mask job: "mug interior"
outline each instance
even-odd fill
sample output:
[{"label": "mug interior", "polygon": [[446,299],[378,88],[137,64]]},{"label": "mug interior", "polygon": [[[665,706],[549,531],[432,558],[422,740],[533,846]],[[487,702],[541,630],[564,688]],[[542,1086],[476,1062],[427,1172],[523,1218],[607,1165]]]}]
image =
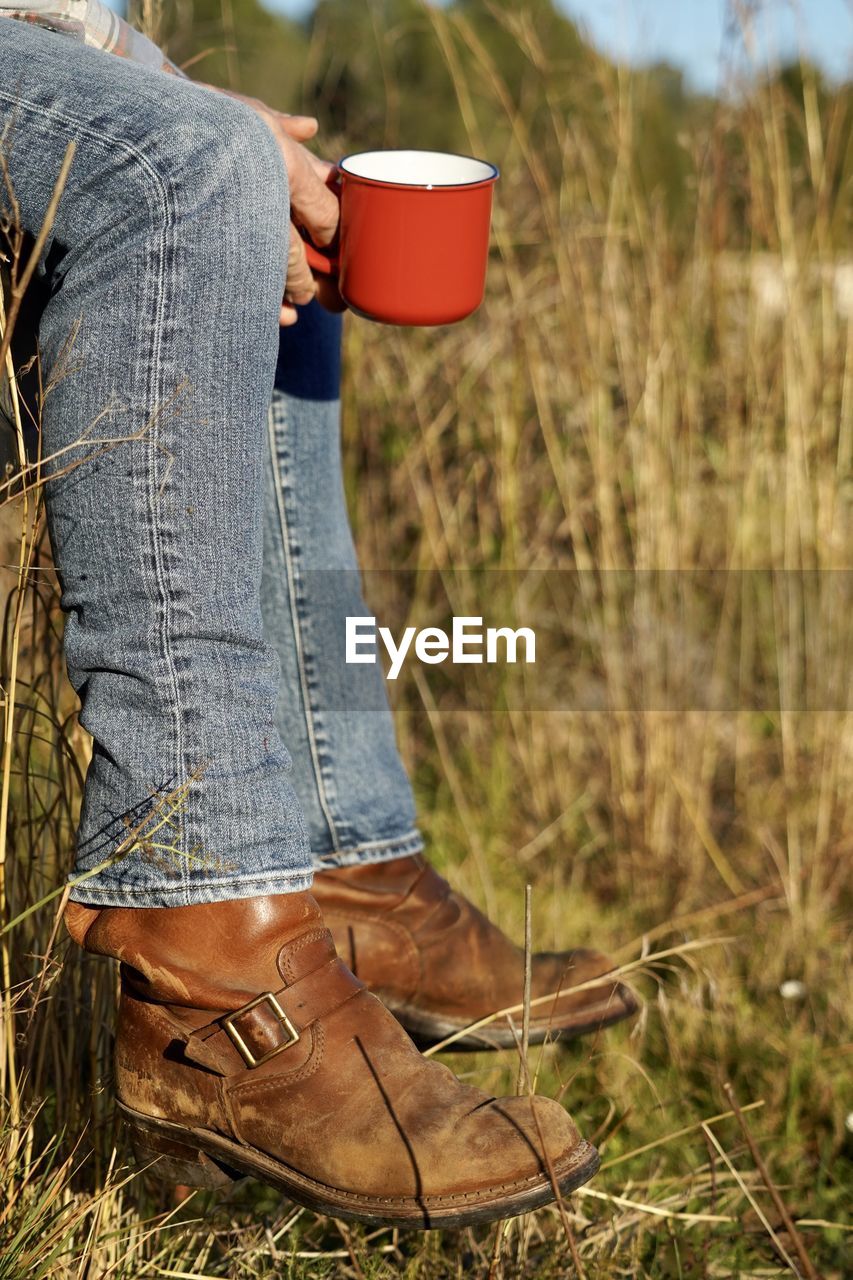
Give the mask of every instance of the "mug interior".
[{"label": "mug interior", "polygon": [[485,161],[449,153],[414,150],[378,150],[347,156],[340,163],[340,168],[353,176],[382,183],[427,187],[468,185],[496,178],[498,174],[496,167]]}]

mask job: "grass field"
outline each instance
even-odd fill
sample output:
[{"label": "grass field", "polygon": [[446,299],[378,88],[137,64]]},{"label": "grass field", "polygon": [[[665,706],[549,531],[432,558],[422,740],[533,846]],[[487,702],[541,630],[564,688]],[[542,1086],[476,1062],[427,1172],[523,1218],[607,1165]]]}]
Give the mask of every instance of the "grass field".
[{"label": "grass field", "polygon": [[[442,331],[388,331],[354,320],[347,325],[344,429],[351,508],[369,585],[397,617],[483,612],[501,596],[547,616],[546,583],[573,584],[562,667],[535,676],[554,680],[554,698],[511,699],[476,671],[463,685],[410,676],[393,691],[402,747],[416,782],[422,824],[438,865],[517,938],[523,934],[525,883],[531,884],[535,945],[593,944],[613,950],[645,1001],[641,1018],[599,1037],[529,1055],[539,1089],[561,1099],[602,1152],[603,1171],[566,1206],[496,1228],[408,1236],[346,1228],[295,1209],[255,1183],[178,1202],[148,1174],[136,1175],[114,1116],[109,1083],[114,970],[69,948],[57,918],[88,749],[61,669],[59,596],[40,524],[39,487],[8,499],[2,673],[6,713],[0,814],[3,1002],[0,1054],[0,1277],[419,1277],[698,1277],[850,1274],[851,1073],[850,858],[853,851],[853,719],[850,707],[850,575],[853,564],[853,306],[837,229],[849,224],[849,135],[817,103],[808,75],[799,99],[778,85],[757,92],[748,111],[722,104],[708,133],[685,138],[695,179],[690,227],[673,228],[629,159],[641,82],[613,77],[601,86],[608,107],[595,138],[554,112],[552,149],[563,157],[559,174],[541,167],[519,116],[509,119],[487,301],[472,322]],[[507,1054],[447,1057],[456,1070],[494,1091],[513,1091],[519,1063]],[[672,685],[686,644],[698,647],[727,696],[707,699],[694,678]],[[481,153],[480,115],[460,74],[456,86],[473,153]],[[476,90],[500,113],[508,103],[499,79],[484,61]],[[719,138],[736,143],[737,173],[717,163]],[[797,168],[792,137],[806,142]]]}]

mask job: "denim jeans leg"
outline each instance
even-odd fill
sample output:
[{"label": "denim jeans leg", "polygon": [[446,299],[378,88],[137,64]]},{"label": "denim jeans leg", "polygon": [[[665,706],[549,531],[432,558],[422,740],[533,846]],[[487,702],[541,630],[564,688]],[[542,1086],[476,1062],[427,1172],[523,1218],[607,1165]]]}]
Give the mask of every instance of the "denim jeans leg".
[{"label": "denim jeans leg", "polygon": [[42,420],[48,521],[66,616],[65,655],[94,746],[81,815],[73,898],[98,905],[174,906],[307,888],[312,874],[305,821],[290,780],[290,762],[273,723],[279,662],[263,636],[260,591],[262,565],[264,448],[278,342],[278,313],[286,262],[289,203],[286,172],[273,134],[250,108],[219,94],[75,43],[47,30],[5,20],[0,48],[0,116],[5,156],[24,228],[33,235],[39,230],[68,142],[77,144],[70,175],[33,284],[41,298],[38,337],[46,384]]},{"label": "denim jeans leg", "polygon": [[378,665],[343,665],[340,638],[345,617],[367,615],[346,507],[341,468],[339,383],[341,320],[314,303],[302,310],[298,324],[282,332],[268,428],[262,601],[266,634],[278,652],[282,674],[276,721],[294,756],[293,782],[307,818],[312,855],[317,869],[383,860],[421,851],[424,842],[417,828],[411,787],[398,751],[381,669]]}]

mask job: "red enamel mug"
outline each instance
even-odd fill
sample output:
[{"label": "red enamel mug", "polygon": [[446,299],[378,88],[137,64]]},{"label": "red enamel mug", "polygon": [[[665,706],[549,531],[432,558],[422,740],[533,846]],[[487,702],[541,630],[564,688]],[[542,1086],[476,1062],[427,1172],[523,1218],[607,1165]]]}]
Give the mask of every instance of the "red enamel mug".
[{"label": "red enamel mug", "polygon": [[458,321],[475,311],[483,299],[487,265],[493,187],[499,175],[496,166],[478,159],[447,153],[411,150],[385,150],[350,155],[339,161],[337,172],[341,211],[338,249],[334,258],[306,243],[309,264],[314,271],[337,275],[341,295],[352,310],[372,320],[399,325],[438,325]]}]

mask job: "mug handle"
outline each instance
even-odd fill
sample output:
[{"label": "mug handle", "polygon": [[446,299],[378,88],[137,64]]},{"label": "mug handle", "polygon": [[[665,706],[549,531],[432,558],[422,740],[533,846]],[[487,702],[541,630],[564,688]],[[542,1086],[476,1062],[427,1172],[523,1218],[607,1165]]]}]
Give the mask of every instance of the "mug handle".
[{"label": "mug handle", "polygon": [[303,240],[308,264],[312,271],[327,276],[337,276],[339,272],[339,257],[335,248],[325,251],[318,250],[303,234]]}]

